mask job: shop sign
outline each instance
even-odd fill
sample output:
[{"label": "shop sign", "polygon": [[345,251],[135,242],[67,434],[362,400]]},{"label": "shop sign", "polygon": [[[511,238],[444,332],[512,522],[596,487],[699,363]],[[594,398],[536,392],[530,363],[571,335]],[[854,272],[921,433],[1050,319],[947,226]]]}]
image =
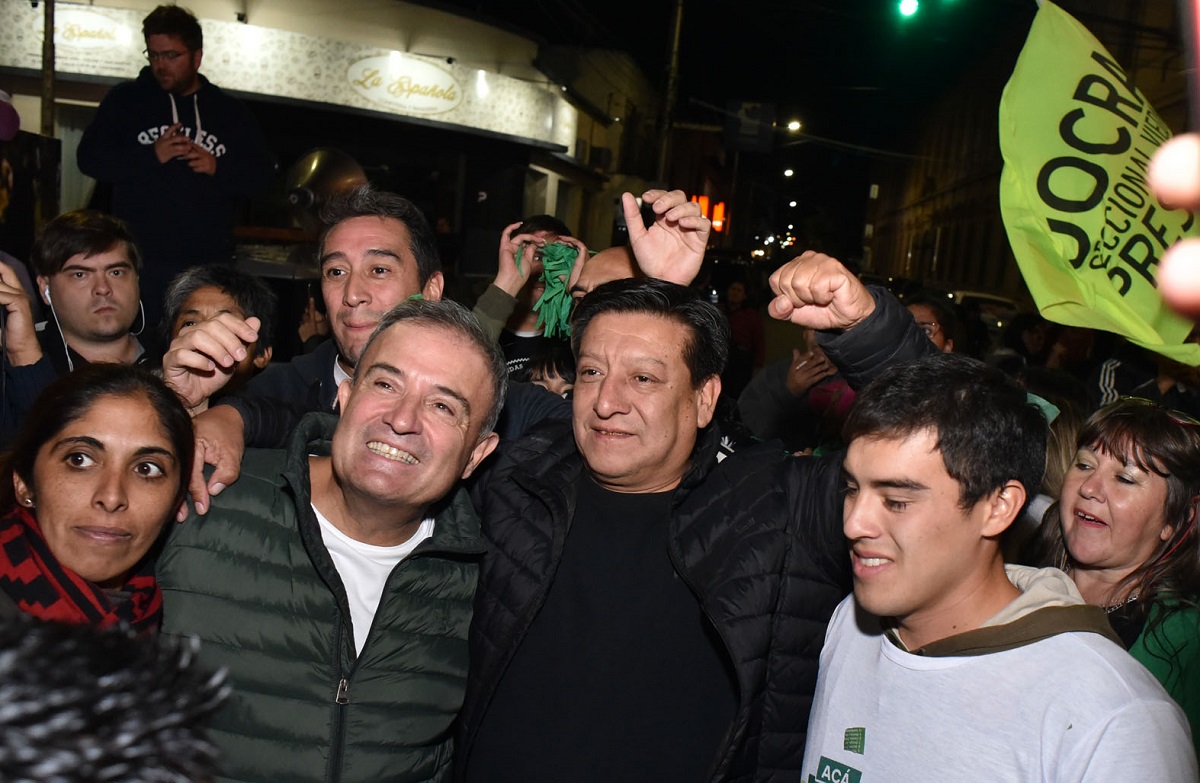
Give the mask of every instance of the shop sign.
[{"label": "shop sign", "polygon": [[347,80],[354,91],[371,102],[399,111],[416,114],[438,114],[454,110],[462,101],[462,88],[450,73],[434,64],[395,53],[386,55],[373,56],[355,61],[347,69]]}]

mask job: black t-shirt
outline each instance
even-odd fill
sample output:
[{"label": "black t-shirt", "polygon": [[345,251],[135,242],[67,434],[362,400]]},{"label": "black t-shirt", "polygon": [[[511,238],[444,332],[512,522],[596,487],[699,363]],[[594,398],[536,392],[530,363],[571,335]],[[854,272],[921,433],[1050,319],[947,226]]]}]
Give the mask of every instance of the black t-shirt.
[{"label": "black t-shirt", "polygon": [[551,339],[542,334],[523,336],[504,328],[499,337],[498,342],[505,357],[510,379],[524,381],[529,381],[529,363],[547,341]]},{"label": "black t-shirt", "polygon": [[693,593],[674,570],[667,549],[668,522],[672,493],[625,494],[606,491],[585,477],[560,565],[545,602],[501,681],[482,722],[469,760],[468,779],[475,781],[535,783],[539,781],[651,781],[655,782],[706,780],[736,712],[736,687],[721,643]]}]

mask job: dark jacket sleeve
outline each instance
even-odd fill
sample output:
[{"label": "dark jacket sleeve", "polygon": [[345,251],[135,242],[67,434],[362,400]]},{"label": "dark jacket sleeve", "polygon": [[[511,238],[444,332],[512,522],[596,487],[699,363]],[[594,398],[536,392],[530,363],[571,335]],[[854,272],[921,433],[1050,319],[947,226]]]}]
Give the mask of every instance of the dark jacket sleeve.
[{"label": "dark jacket sleeve", "polygon": [[794,409],[803,402],[791,394],[786,385],[786,377],[790,363],[790,357],[766,366],[763,370],[755,375],[738,398],[737,406],[741,420],[756,437],[764,440],[781,437],[781,433],[790,428],[791,421],[794,417]]},{"label": "dark jacket sleeve", "polygon": [[0,447],[7,447],[15,438],[39,393],[57,377],[57,373],[48,357],[43,355],[35,364],[26,366],[10,366],[5,360],[3,368],[5,385],[0,413]]},{"label": "dark jacket sleeve", "polygon": [[572,410],[570,402],[534,384],[521,382],[510,382],[503,410],[495,430],[501,438],[498,447],[467,480],[466,485],[476,508],[481,509],[486,488],[495,480],[497,465],[503,463],[514,445],[532,431],[560,433],[564,424],[569,429]]},{"label": "dark jacket sleeve", "polygon": [[496,429],[503,442],[514,441],[522,436],[534,425],[546,419],[570,419],[572,411],[571,403],[563,398],[535,384],[523,382],[510,382],[503,410]]},{"label": "dark jacket sleeve", "polygon": [[891,366],[908,362],[932,353],[937,353],[937,349],[916,323],[914,318],[891,293],[880,287],[870,286],[870,290],[876,301],[876,310],[861,323],[846,331],[826,331],[816,333],[817,342],[838,368],[853,389],[861,389]]},{"label": "dark jacket sleeve", "polygon": [[242,418],[247,446],[257,448],[285,448],[292,431],[305,413],[316,411],[331,411],[337,390],[333,387],[333,366],[337,353],[336,344],[331,340],[320,345],[313,353],[301,355],[286,363],[271,365],[248,382],[237,394],[222,398],[219,402],[233,406]]},{"label": "dark jacket sleeve", "polygon": [[136,132],[125,119],[133,115],[129,103],[134,96],[134,84],[115,86],[101,103],[92,122],[84,132],[77,149],[77,163],[82,173],[99,181],[113,183],[140,179],[162,164],[157,159],[153,145],[142,145],[136,141]]},{"label": "dark jacket sleeve", "polygon": [[243,422],[245,445],[250,448],[277,449],[285,448],[294,429],[307,412],[299,407],[276,399],[246,395],[235,395],[221,399],[221,404],[228,404],[237,411]]}]

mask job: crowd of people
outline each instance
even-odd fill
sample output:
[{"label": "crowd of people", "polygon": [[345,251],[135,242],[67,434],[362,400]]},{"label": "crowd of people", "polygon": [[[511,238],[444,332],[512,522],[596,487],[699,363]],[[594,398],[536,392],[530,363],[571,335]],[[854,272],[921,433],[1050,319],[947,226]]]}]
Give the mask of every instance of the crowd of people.
[{"label": "crowd of people", "polygon": [[[629,244],[592,253],[556,216],[530,215],[500,232],[495,279],[474,303],[449,300],[431,225],[408,199],[364,185],[327,203],[317,253],[323,321],[310,305],[304,327],[329,333],[289,362],[271,361],[280,329],[274,293],[259,280],[205,254],[172,271],[156,294],[141,282],[166,270],[138,227],[102,211],[71,211],[48,222],[34,242],[29,275],[0,263],[0,304],[5,311],[0,479],[0,778],[17,780],[510,781],[1196,780],[1200,727],[1200,399],[1193,369],[1033,317],[1014,320],[1002,340],[973,357],[962,318],[938,296],[905,298],[865,284],[837,259],[809,250],[773,271],[767,294],[736,280],[720,307],[695,290],[712,226],[681,190],[622,196]],[[172,177],[213,177],[228,198],[249,181],[234,175],[236,135],[200,130],[202,106],[228,100],[197,73],[203,49],[189,14],[157,9],[145,20],[149,66],[136,85],[115,89],[96,122],[136,124],[121,102],[163,100],[177,114],[137,150],[139,178],[172,164]],[[767,365],[758,296],[804,347]],[[88,133],[80,158],[101,153],[107,130]],[[161,353],[143,344],[147,324],[161,324]],[[151,186],[139,179],[125,205],[144,203]]]}]

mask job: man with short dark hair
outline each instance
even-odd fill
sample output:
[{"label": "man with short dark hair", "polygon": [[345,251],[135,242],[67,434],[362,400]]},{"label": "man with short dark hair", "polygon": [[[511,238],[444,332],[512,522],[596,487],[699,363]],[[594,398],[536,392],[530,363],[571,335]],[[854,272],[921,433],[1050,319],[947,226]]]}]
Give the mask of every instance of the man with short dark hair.
[{"label": "man with short dark hair", "polygon": [[844,533],[851,546],[854,594],[836,609],[825,641],[803,768],[803,780],[887,780],[1196,781],[1197,767],[1185,717],[1155,679],[1122,648],[1101,607],[1086,606],[1070,578],[1059,570],[1004,565],[999,540],[1039,485],[1045,463],[1046,421],[1022,388],[995,369],[961,355],[942,353],[888,371],[860,394],[846,424]]},{"label": "man with short dark hair", "polygon": [[156,568],[164,596],[164,634],[200,637],[203,663],[228,669],[232,696],[214,718],[211,734],[223,753],[222,779],[244,781],[412,781],[438,779],[450,768],[453,728],[463,697],[467,667],[467,635],[479,564],[484,552],[478,519],[458,481],[469,476],[496,445],[495,425],[508,383],[502,354],[469,312],[453,302],[410,301],[387,312],[358,354],[353,377],[337,389],[341,415],[311,413],[302,420],[286,451],[248,451],[239,481],[215,500],[210,512],[174,529]]},{"label": "man with short dark hair", "polygon": [[144,349],[131,330],[140,319],[136,333],[142,333],[145,324],[141,309],[139,278],[141,267],[140,255],[128,228],[122,221],[96,211],[80,210],[62,214],[48,224],[39,235],[33,248],[32,265],[36,273],[36,285],[51,316],[40,336],[42,349],[60,375],[86,363],[101,361],[128,364],[139,364],[148,362]]},{"label": "man with short dark hair", "polygon": [[[269,367],[246,385],[245,394],[271,399],[307,411],[332,411],[340,383],[350,377],[365,343],[385,313],[407,299],[416,297],[434,301],[441,300],[444,282],[433,232],[423,214],[412,202],[396,194],[363,186],[330,199],[321,212],[324,228],[317,247],[322,292],[333,337],[311,353],[298,356],[288,363]],[[164,377],[190,406],[197,407],[226,383],[238,352],[258,339],[259,325],[247,325],[245,320],[226,313],[173,343],[164,362]],[[248,409],[233,401],[240,420]],[[250,445],[262,445],[251,434]]]},{"label": "man with short dark hair", "polygon": [[[825,622],[849,586],[838,506],[839,476],[835,459],[788,461],[777,443],[730,451],[714,413],[728,346],[728,324],[721,312],[687,288],[656,279],[624,279],[598,286],[580,301],[571,320],[577,368],[572,424],[550,422],[501,453],[480,493],[489,553],[483,564],[471,638],[471,677],[460,730],[458,773],[466,781],[621,781],[795,779],[803,753],[803,737]],[[895,299],[881,293],[878,300],[834,258],[808,252],[774,273],[772,315],[826,331],[821,338],[854,383],[862,383],[885,365],[932,348]]]},{"label": "man with short dark hair", "polygon": [[0,263],[0,304],[5,310],[3,368],[5,387],[0,423],[0,444],[6,443],[16,434],[38,393],[57,376],[95,360],[140,365],[158,359],[147,354],[132,329],[139,333],[145,327],[139,304],[140,255],[129,231],[122,221],[95,211],[81,210],[62,214],[47,224],[35,240],[32,263],[37,289],[50,317],[42,327],[35,326],[31,300],[11,267]]},{"label": "man with short dark hair", "polygon": [[113,187],[112,212],[129,223],[145,258],[144,290],[150,322],[158,323],[162,298],[169,281],[183,269],[196,264],[233,261],[233,225],[240,202],[265,186],[274,169],[274,161],[253,116],[240,103],[199,74],[203,52],[203,31],[193,14],[175,4],[156,7],[142,22],[148,62],[135,81],[118,84],[106,96],[79,143],[77,158],[81,172]]}]

